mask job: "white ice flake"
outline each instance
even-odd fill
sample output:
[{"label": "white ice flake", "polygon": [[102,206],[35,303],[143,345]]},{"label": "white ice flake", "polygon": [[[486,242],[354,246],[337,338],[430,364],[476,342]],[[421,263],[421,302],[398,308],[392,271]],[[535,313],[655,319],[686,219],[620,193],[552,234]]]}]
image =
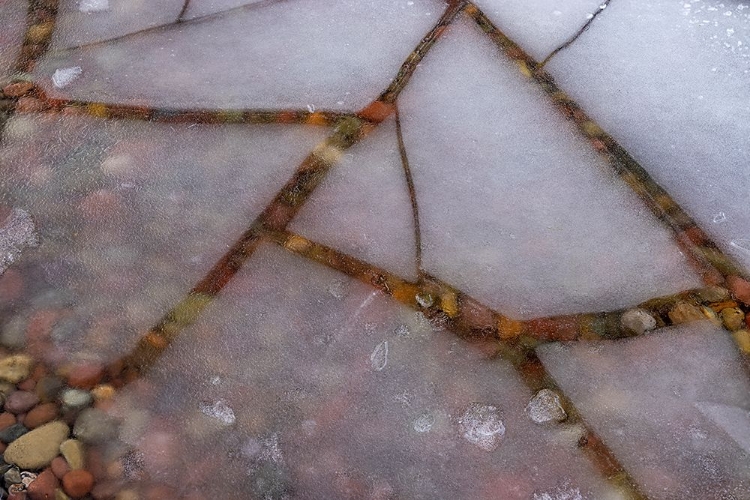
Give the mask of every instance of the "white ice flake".
[{"label": "white ice flake", "polygon": [[374,370],[378,371],[382,371],[387,364],[388,359],[388,341],[383,341],[375,347],[373,351],[370,356],[371,365]]},{"label": "white ice flake", "polygon": [[82,68],[78,66],[73,67],[61,68],[56,70],[52,76],[52,81],[53,85],[57,88],[63,88],[67,86],[80,76],[82,73]]},{"label": "white ice flake", "polygon": [[81,0],[79,3],[79,11],[85,13],[101,12],[105,11],[109,9],[109,0]]},{"label": "white ice flake", "polygon": [[230,407],[223,401],[217,401],[212,404],[206,403],[200,403],[199,408],[202,413],[218,420],[225,425],[232,425],[235,421],[236,417],[231,407]]},{"label": "white ice flake", "polygon": [[500,418],[498,408],[494,406],[477,403],[471,403],[459,420],[459,428],[462,436],[468,441],[486,451],[492,451],[498,447],[500,439],[505,435],[505,428],[504,424]]}]

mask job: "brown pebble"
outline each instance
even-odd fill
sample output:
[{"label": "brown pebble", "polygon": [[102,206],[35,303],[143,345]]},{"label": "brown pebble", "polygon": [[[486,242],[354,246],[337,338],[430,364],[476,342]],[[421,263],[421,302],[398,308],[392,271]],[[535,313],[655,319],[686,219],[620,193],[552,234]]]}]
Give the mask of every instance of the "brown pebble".
[{"label": "brown pebble", "polygon": [[23,391],[31,392],[35,389],[36,381],[30,378],[23,381],[17,385],[18,390]]},{"label": "brown pebble", "polygon": [[50,402],[54,402],[64,385],[60,378],[53,376],[44,376],[36,383],[35,392],[42,403]]},{"label": "brown pebble", "polygon": [[30,92],[34,87],[33,82],[23,81],[21,82],[15,82],[7,85],[3,88],[3,92],[6,96],[11,97],[20,97]]},{"label": "brown pebble", "polygon": [[747,329],[748,328],[750,328],[750,312],[748,312],[745,317],[745,321]]},{"label": "brown pebble", "polygon": [[16,423],[16,419],[15,415],[7,412],[2,412],[4,413],[0,413],[0,430],[4,429]]},{"label": "brown pebble", "polygon": [[706,318],[698,307],[686,302],[678,302],[673,309],[669,311],[668,315],[672,323],[676,325],[698,320],[705,320]]},{"label": "brown pebble", "polygon": [[27,488],[27,492],[30,500],[54,500],[55,496],[55,489],[59,486],[59,482],[57,478],[50,469],[46,469],[37,476],[37,477]]},{"label": "brown pebble", "polygon": [[15,391],[8,396],[5,403],[5,410],[16,415],[27,412],[39,403],[39,398],[35,393],[26,391]]},{"label": "brown pebble", "polygon": [[741,329],[743,327],[745,320],[745,314],[738,308],[724,308],[720,313],[721,318],[724,325],[728,330],[733,331]]},{"label": "brown pebble", "polygon": [[22,422],[27,428],[32,429],[51,421],[55,419],[59,410],[55,403],[43,403],[30,410]]},{"label": "brown pebble", "polygon": [[91,473],[83,469],[79,469],[77,470],[72,470],[63,476],[63,488],[65,492],[73,498],[80,498],[86,495],[92,490],[94,482],[94,478]]},{"label": "brown pebble", "polygon": [[750,305],[750,282],[740,277],[736,276],[729,276],[727,279],[727,283],[731,291],[735,298],[748,305]]},{"label": "brown pebble", "polygon": [[92,389],[100,382],[104,372],[104,367],[99,364],[81,364],[71,368],[67,378],[68,384],[72,387],[88,390]]},{"label": "brown pebble", "polygon": [[65,458],[61,456],[57,456],[51,461],[50,467],[53,472],[58,479],[62,479],[70,470],[70,468]]}]

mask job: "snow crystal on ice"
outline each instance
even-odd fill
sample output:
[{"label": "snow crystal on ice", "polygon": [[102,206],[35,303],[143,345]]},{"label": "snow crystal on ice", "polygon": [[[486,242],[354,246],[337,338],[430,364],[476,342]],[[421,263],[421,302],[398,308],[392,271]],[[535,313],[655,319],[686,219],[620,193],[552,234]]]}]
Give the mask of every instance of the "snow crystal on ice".
[{"label": "snow crystal on ice", "polygon": [[224,401],[217,401],[212,404],[206,403],[201,403],[199,406],[201,412],[208,416],[219,420],[222,424],[231,425],[235,422],[236,418],[233,410]]},{"label": "snow crystal on ice", "polygon": [[22,251],[27,247],[38,246],[38,239],[34,222],[30,214],[24,210],[15,208],[0,227],[0,275],[17,259]]},{"label": "snow crystal on ice", "polygon": [[370,356],[370,361],[373,369],[377,371],[382,371],[387,364],[388,358],[388,341],[383,341],[375,347],[373,351]]},{"label": "snow crystal on ice", "polygon": [[67,86],[71,83],[82,74],[82,68],[77,66],[73,67],[57,69],[52,76],[52,81],[53,85],[57,88],[63,88]]},{"label": "snow crystal on ice", "polygon": [[459,426],[462,436],[468,441],[476,445],[486,451],[492,451],[498,447],[500,439],[505,435],[505,427],[503,422],[500,417],[497,407],[490,405],[485,405],[478,403],[472,403],[467,409],[459,420]]},{"label": "snow crystal on ice", "polygon": [[413,423],[413,428],[416,432],[421,433],[425,433],[431,430],[435,422],[435,416],[429,413],[426,413],[419,416]]}]

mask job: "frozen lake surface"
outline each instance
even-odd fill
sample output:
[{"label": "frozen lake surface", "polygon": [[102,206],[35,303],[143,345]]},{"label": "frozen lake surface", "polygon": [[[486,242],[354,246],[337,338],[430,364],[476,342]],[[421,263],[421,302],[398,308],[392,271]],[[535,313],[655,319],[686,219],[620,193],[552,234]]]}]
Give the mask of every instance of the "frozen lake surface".
[{"label": "frozen lake surface", "polygon": [[750,59],[750,4],[733,0],[568,0],[329,0],[0,0],[0,440],[3,498],[182,499],[493,499],[568,500],[704,499],[750,500]]}]

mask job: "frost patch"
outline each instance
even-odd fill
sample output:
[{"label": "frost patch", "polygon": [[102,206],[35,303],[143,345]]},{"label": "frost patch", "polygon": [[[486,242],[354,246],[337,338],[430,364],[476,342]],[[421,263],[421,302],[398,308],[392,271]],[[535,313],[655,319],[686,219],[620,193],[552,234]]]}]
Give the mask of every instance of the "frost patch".
[{"label": "frost patch", "polygon": [[67,86],[80,76],[82,73],[82,68],[78,66],[73,67],[57,69],[52,76],[52,82],[55,88],[63,88]]},{"label": "frost patch", "polygon": [[85,13],[101,12],[105,11],[109,9],[109,0],[81,0],[79,3],[79,11]]},{"label": "frost patch", "polygon": [[0,274],[2,274],[20,255],[23,250],[27,247],[36,247],[39,243],[35,225],[31,216],[29,213],[21,209],[14,208],[9,216],[0,224]]},{"label": "frost patch", "polygon": [[544,424],[554,422],[561,422],[568,416],[562,407],[559,396],[554,392],[548,389],[542,389],[536,393],[526,407],[526,411],[532,421],[538,424]]},{"label": "frost patch", "polygon": [[383,341],[375,347],[373,351],[370,356],[370,360],[372,368],[377,371],[382,371],[387,364],[388,358],[388,341]]},{"label": "frost patch", "polygon": [[486,451],[493,451],[499,444],[500,439],[505,435],[505,427],[500,417],[499,412],[497,407],[490,405],[485,405],[478,403],[472,403],[459,419],[459,428],[462,436],[468,441],[476,445]]},{"label": "frost patch", "polygon": [[413,428],[416,432],[421,433],[425,433],[431,430],[435,422],[435,417],[429,413],[425,413],[414,420],[413,424]]},{"label": "frost patch", "polygon": [[560,487],[552,491],[533,494],[533,500],[585,500],[578,488]]},{"label": "frost patch", "polygon": [[218,420],[225,425],[232,425],[236,419],[234,412],[224,401],[217,401],[212,404],[202,403],[199,406],[200,411],[204,414]]}]

